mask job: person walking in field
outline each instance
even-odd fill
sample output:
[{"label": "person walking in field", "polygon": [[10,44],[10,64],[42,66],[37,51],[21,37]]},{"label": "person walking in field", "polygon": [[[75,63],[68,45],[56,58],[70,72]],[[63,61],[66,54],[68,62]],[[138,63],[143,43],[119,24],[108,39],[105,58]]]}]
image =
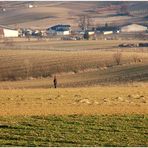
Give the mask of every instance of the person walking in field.
[{"label": "person walking in field", "polygon": [[53,82],[54,84],[54,88],[57,88],[57,79],[55,74]]}]

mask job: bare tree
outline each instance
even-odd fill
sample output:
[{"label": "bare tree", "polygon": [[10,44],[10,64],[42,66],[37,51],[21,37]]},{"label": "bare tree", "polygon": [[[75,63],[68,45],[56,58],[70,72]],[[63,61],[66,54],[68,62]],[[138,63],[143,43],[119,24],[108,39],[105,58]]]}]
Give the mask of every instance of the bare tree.
[{"label": "bare tree", "polygon": [[88,30],[89,27],[92,26],[92,20],[90,16],[88,15],[81,15],[79,18],[78,22],[78,26],[84,31]]},{"label": "bare tree", "polygon": [[113,59],[117,65],[120,65],[121,64],[122,54],[121,52],[117,51],[117,53],[113,54]]}]

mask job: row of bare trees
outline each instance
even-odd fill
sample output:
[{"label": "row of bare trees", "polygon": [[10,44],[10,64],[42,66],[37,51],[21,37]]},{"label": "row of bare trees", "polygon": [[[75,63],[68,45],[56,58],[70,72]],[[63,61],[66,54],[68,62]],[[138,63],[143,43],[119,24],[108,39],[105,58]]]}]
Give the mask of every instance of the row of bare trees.
[{"label": "row of bare trees", "polygon": [[94,28],[95,24],[94,20],[93,19],[90,15],[80,15],[78,21],[78,26],[81,30],[85,31],[91,28],[91,29]]}]

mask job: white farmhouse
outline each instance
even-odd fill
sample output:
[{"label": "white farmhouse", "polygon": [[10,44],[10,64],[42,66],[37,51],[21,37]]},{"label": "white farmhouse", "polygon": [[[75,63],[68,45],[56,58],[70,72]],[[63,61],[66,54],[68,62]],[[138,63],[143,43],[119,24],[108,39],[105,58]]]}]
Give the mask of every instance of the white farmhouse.
[{"label": "white farmhouse", "polygon": [[19,35],[19,31],[14,29],[8,28],[9,27],[0,26],[0,37],[18,37]]},{"label": "white farmhouse", "polygon": [[103,31],[103,34],[106,35],[113,34],[113,31]]}]

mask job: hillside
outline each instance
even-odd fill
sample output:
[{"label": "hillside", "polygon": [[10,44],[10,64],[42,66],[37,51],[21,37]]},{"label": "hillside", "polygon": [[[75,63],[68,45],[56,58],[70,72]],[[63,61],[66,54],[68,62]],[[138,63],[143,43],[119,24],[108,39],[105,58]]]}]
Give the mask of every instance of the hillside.
[{"label": "hillside", "polygon": [[[42,28],[46,28],[51,25],[58,23],[66,23],[70,24],[74,27],[78,27],[77,22],[80,14],[89,14],[94,20],[96,25],[98,24],[103,25],[107,22],[113,24],[125,24],[131,22],[147,23],[147,17],[145,17],[148,11],[147,6],[148,8],[148,2],[94,2],[53,2],[49,1],[43,2],[23,2],[20,1],[16,2],[1,2],[0,15],[1,25],[8,25],[16,27],[23,27]],[[133,16],[121,16],[116,15],[116,14],[121,6],[125,6],[128,10],[132,15]],[[33,5],[33,8],[28,8],[29,3]],[[6,8],[6,11],[2,12],[2,8]]]},{"label": "hillside", "polygon": [[[116,54],[116,51],[102,51],[98,50],[74,51],[59,51],[37,50],[0,50],[0,59],[1,63],[0,68],[1,69],[0,78],[1,81],[9,81],[7,82],[0,82],[1,88],[41,88],[45,88],[52,87],[52,76],[57,73],[60,84],[59,82],[59,87],[77,87],[86,86],[116,84],[124,84],[136,82],[147,82],[148,80],[147,73],[148,75],[148,54],[145,52],[122,52],[121,65],[117,65],[113,57],[114,54]],[[134,57],[142,59],[142,63],[134,62]],[[16,80],[20,81],[12,82]],[[29,81],[25,79],[30,79]]]}]

